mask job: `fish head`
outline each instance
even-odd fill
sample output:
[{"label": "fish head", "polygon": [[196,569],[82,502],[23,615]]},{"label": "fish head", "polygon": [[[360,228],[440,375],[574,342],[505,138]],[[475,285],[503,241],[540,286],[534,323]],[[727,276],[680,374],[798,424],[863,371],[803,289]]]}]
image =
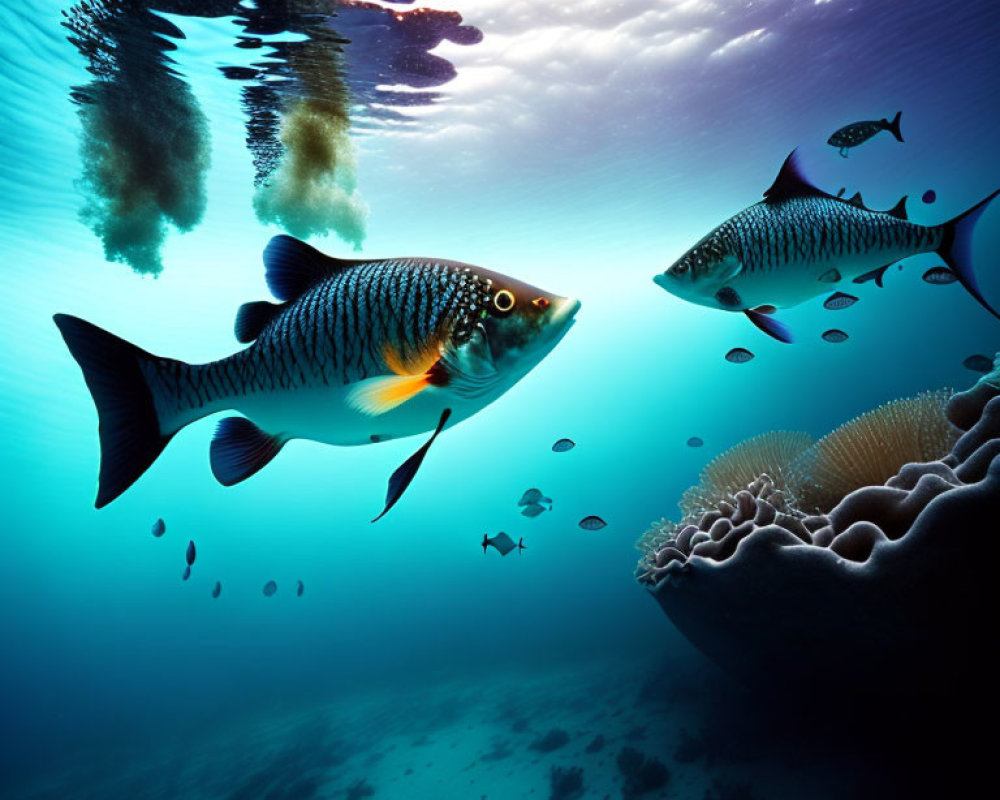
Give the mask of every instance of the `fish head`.
[{"label": "fish head", "polygon": [[527,373],[555,347],[572,325],[581,304],[577,298],[559,296],[506,276],[491,273],[486,276],[486,289],[479,324],[496,370],[502,375],[515,378]]},{"label": "fish head", "polygon": [[715,308],[734,310],[734,304],[725,290],[727,282],[740,273],[743,268],[743,264],[721,229],[717,229],[701,240],[666,270],[654,276],[654,282],[670,293],[688,301]]}]

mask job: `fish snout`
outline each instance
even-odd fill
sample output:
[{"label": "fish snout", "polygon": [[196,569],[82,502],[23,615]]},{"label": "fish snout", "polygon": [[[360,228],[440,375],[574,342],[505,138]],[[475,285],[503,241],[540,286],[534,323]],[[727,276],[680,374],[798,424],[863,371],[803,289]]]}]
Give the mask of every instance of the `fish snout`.
[{"label": "fish snout", "polygon": [[572,321],[575,315],[581,306],[581,301],[573,297],[557,297],[553,303],[553,312],[551,316],[551,324],[562,327]]}]

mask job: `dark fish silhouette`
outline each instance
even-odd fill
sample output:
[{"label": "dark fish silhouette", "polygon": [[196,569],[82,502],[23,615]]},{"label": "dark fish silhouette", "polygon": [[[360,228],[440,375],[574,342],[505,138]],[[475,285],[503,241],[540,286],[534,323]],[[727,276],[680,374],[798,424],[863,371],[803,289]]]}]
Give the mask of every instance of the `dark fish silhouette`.
[{"label": "dark fish silhouette", "polygon": [[304,594],[304,585],[302,581],[298,580],[297,582],[296,595],[300,597]]},{"label": "dark fish silhouette", "polygon": [[186,561],[189,566],[193,565],[195,561],[196,555],[196,550],[195,545],[193,541],[189,541],[189,543],[186,552]]},{"label": "dark fish silhouette", "polygon": [[955,273],[943,266],[938,266],[929,269],[923,274],[922,279],[926,282],[931,284],[942,285],[950,284],[956,282],[958,278]]},{"label": "dark fish silhouette", "polygon": [[275,581],[269,580],[263,587],[263,594],[268,597],[272,596],[276,593],[277,585]]},{"label": "dark fish silhouette", "polygon": [[831,310],[840,310],[848,308],[857,302],[859,298],[852,295],[840,292],[836,292],[825,300],[823,304],[824,308]]},{"label": "dark fish silhouette", "polygon": [[843,127],[832,134],[827,143],[839,149],[840,155],[846,159],[849,149],[864,143],[883,130],[889,130],[899,142],[904,142],[900,130],[900,125],[901,111],[895,115],[892,121],[885,119],[858,122]]},{"label": "dark fish silhouette", "polygon": [[703,446],[704,442],[700,437],[692,437],[687,440],[687,446],[693,448],[698,448]]},{"label": "dark fish silhouette", "polygon": [[523,537],[520,537],[518,541],[518,545],[517,546],[519,554],[524,549],[526,549],[526,547],[523,543]]},{"label": "dark fish silhouette", "polygon": [[539,503],[530,503],[524,507],[522,511],[522,515],[531,518],[536,517],[548,509]]},{"label": "dark fish silhouette", "polygon": [[488,537],[485,533],[481,545],[485,553],[488,546],[494,547],[503,557],[517,547],[511,538],[505,532],[501,532],[493,537]]},{"label": "dark fish silhouette", "polygon": [[566,438],[562,438],[555,442],[552,447],[552,450],[557,453],[566,452],[572,449],[576,446],[573,440]]},{"label": "dark fish silhouette", "polygon": [[748,362],[755,357],[753,353],[745,348],[738,347],[732,349],[725,355],[725,359],[730,362],[739,364]]},{"label": "dark fish silhouette", "polygon": [[212,598],[218,598],[221,593],[221,583],[217,581],[214,586],[211,594]]},{"label": "dark fish silhouette", "polygon": [[536,488],[530,488],[524,492],[518,503],[519,506],[524,506],[539,502],[543,496],[540,490]]},{"label": "dark fish silhouette", "polygon": [[157,538],[162,537],[165,532],[165,524],[164,519],[160,518],[155,521],[152,527],[152,535]]},{"label": "dark fish silhouette", "polygon": [[922,201],[926,204],[930,204],[936,201],[936,191],[929,189],[922,196]]},{"label": "dark fish silhouette", "polygon": [[885,273],[892,264],[888,264],[858,276],[851,281],[856,284],[862,284],[873,280],[878,288],[884,288],[883,280]]},{"label": "dark fish silhouette", "polygon": [[592,515],[584,518],[579,522],[579,527],[585,530],[592,531],[602,529],[608,524],[599,516]]},{"label": "dark fish silhouette", "polygon": [[963,361],[963,366],[970,370],[981,373],[989,373],[993,368],[993,359],[981,354],[976,354],[968,357]]},{"label": "dark fish silhouette", "polygon": [[186,566],[182,575],[182,580],[187,581],[189,578],[191,573],[191,569],[190,565]]},{"label": "dark fish silhouette", "polygon": [[832,343],[840,343],[846,341],[849,337],[847,333],[838,329],[831,329],[824,332],[822,335],[823,340]]}]

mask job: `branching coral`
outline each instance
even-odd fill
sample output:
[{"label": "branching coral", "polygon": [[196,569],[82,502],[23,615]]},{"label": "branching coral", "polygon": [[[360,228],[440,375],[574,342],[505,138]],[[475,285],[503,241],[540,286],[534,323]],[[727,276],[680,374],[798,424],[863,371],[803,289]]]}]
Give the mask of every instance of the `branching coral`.
[{"label": "branching coral", "polygon": [[942,389],[887,403],[844,424],[818,441],[804,453],[795,464],[793,481],[796,485],[799,507],[805,510],[827,512],[846,495],[860,487],[881,485],[907,463],[928,461],[941,458],[949,452],[957,437],[956,431],[947,420],[944,411],[952,391]]}]

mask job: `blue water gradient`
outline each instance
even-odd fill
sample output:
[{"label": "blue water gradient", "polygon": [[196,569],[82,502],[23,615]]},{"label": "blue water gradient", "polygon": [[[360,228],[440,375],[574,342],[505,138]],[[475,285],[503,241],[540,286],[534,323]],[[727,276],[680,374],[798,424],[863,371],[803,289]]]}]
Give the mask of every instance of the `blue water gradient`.
[{"label": "blue water gradient", "polygon": [[[203,362],[235,351],[232,322],[241,302],[267,297],[260,252],[278,228],[261,226],[252,206],[254,168],[245,146],[239,87],[218,71],[231,50],[232,20],[170,17],[187,35],[172,55],[209,121],[212,147],[204,218],[191,232],[167,234],[156,279],[105,260],[99,239],[80,220],[79,120],[68,90],[90,79],[51,2],[0,5],[0,294],[0,471],[4,509],[0,588],[0,785],[27,796],[55,774],[94,788],[129,764],[141,777],[123,796],[226,796],[225,778],[164,788],[159,777],[178,773],[160,746],[197,740],[213,753],[229,730],[295,729],[296,714],[327,707],[364,716],[362,696],[390,711],[454,692],[463,707],[436,729],[442,742],[493,735],[476,705],[479,687],[495,709],[532,681],[567,687],[578,669],[615,692],[595,695],[594,708],[635,708],[628,692],[662,667],[713,675],[633,580],[634,542],[652,519],[676,514],[676,501],[707,460],[743,438],[771,429],[803,430],[817,436],[878,403],[927,389],[970,384],[964,357],[998,350],[1000,326],[957,285],[930,286],[919,278],[937,259],[923,256],[854,291],[862,300],[845,311],[824,311],[820,298],[781,314],[801,340],[793,347],[768,340],[741,316],[697,307],[665,294],[650,280],[713,226],[759,198],[789,151],[799,145],[807,173],[825,190],[862,191],[869,206],[887,208],[908,193],[913,220],[932,223],[954,216],[1000,186],[998,12],[990,3],[775,2],[714,12],[706,1],[690,30],[709,24],[720,42],[763,28],[766,34],[730,50],[695,45],[643,67],[643,13],[671,12],[674,2],[627,3],[606,26],[594,3],[579,4],[577,17],[553,21],[560,3],[442,2],[484,33],[482,44],[445,49],[459,76],[409,125],[371,124],[358,137],[357,184],[370,208],[362,256],[432,255],[477,263],[583,301],[575,326],[548,358],[496,404],[440,437],[403,501],[375,526],[389,473],[420,443],[414,439],[343,450],[295,440],[260,475],[229,489],[212,480],[207,457],[214,418],[186,428],[135,486],[103,511],[93,510],[99,454],[95,411],[80,374],[50,318],[57,311],[81,316],[157,354]],[[406,785],[395,761],[338,767],[341,781],[367,776],[380,797],[515,797],[548,793],[548,761],[532,766],[519,744],[516,782],[497,790],[455,782],[459,765],[435,756],[446,782]],[[904,145],[882,134],[842,159],[825,139],[843,123],[891,115],[901,108]],[[975,256],[984,295],[1000,305],[1000,208],[990,208],[977,230]],[[524,701],[537,733],[560,721],[593,735],[602,725],[545,704],[541,689]],[[484,532],[523,536],[529,549],[502,559],[478,546]],[[522,518],[515,502],[532,485],[554,499],[553,512]],[[591,766],[590,785],[613,791],[613,752],[604,767]],[[428,716],[399,710],[408,722],[381,737],[410,736]],[[618,32],[606,57],[585,47],[607,29]],[[199,547],[190,581],[180,581],[188,539]],[[729,364],[722,356],[738,345],[757,354],[748,365]],[[607,519],[608,528],[588,533],[575,524],[590,513]],[[332,254],[351,255],[345,244],[330,236],[312,242]],[[830,326],[851,334],[843,345],[820,340]],[[568,454],[549,449],[563,435],[578,442]],[[556,47],[563,23],[578,47]],[[158,516],[168,525],[162,539],[149,534]],[[260,588],[273,578],[279,591],[267,599]],[[930,187],[938,194],[932,206],[918,199]],[[364,736],[381,741],[370,716]]]}]

